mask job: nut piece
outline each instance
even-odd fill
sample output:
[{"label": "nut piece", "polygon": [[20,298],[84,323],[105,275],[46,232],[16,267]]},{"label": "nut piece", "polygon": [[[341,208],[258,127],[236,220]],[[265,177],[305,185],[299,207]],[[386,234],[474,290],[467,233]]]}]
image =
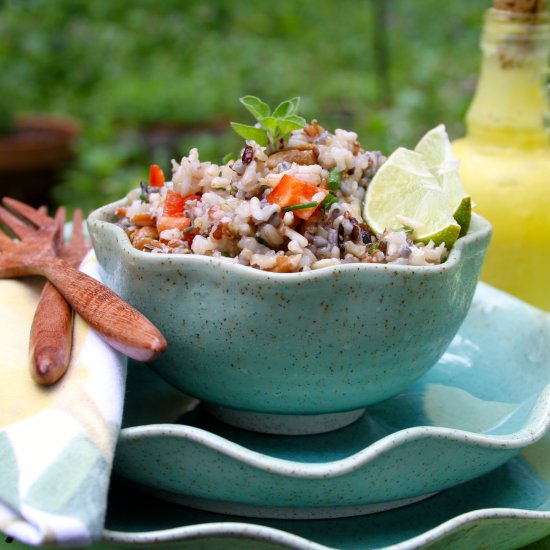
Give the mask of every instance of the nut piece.
[{"label": "nut piece", "polygon": [[143,250],[147,245],[151,245],[160,247],[162,243],[158,242],[159,235],[155,227],[148,226],[143,226],[135,231],[130,235],[130,239],[134,247],[139,250]]},{"label": "nut piece", "polygon": [[275,256],[276,262],[275,266],[267,270],[268,271],[276,273],[289,273],[297,270],[297,264],[296,260],[291,258],[287,256]]},{"label": "nut piece", "polygon": [[295,163],[301,165],[312,165],[317,163],[317,154],[315,150],[309,148],[305,150],[297,149],[287,149],[272,154],[268,157],[267,166],[269,169],[273,169],[283,162]]}]

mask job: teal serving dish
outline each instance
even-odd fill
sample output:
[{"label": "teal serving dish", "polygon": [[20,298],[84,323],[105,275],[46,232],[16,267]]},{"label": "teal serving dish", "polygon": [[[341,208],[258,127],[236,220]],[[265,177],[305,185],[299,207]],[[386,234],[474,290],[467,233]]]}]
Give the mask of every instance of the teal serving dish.
[{"label": "teal serving dish", "polygon": [[394,265],[348,264],[299,273],[284,274],[264,272],[220,258],[195,255],[150,254],[134,249],[122,229],[115,224],[115,210],[124,200],[96,210],[88,217],[88,227],[104,283],[152,320],[168,340],[168,350],[151,366],[174,387],[209,404],[212,412],[228,423],[262,432],[287,433],[316,433],[336,429],[359,418],[367,406],[396,395],[430,369],[438,361],[457,332],[471,303],[491,233],[490,223],[474,214],[468,234],[457,241],[444,265],[419,267]]},{"label": "teal serving dish", "polygon": [[[482,477],[443,492],[421,502],[387,512],[350,518],[313,520],[251,519],[195,510],[153,498],[121,484],[115,484],[113,488],[102,541],[93,546],[90,550],[111,550],[121,548],[155,549],[172,548],[192,550],[335,550],[427,550],[518,549],[550,535],[550,435],[540,441],[500,468]],[[549,538],[535,544],[528,550],[542,550],[549,547]]]},{"label": "teal serving dish", "polygon": [[153,495],[195,508],[244,516],[295,519],[332,518],[377,512],[398,507],[468,481],[497,468],[544,437],[550,427],[550,315],[481,283],[466,319],[444,355],[432,369],[398,395],[368,408],[364,416],[349,426],[328,433],[303,436],[259,434],[229,426],[212,418],[200,404],[183,396],[143,364],[130,364],[124,418],[114,461],[114,474]]}]

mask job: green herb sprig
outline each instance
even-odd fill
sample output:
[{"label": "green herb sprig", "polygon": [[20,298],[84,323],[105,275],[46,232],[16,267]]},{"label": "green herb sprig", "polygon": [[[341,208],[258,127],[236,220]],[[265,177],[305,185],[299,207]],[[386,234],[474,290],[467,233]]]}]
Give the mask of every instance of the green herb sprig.
[{"label": "green herb sprig", "polygon": [[256,97],[248,95],[239,99],[244,106],[257,120],[257,125],[247,125],[231,121],[232,128],[242,137],[246,140],[253,140],[260,145],[267,147],[269,153],[280,150],[285,147],[292,131],[302,128],[306,125],[306,120],[297,114],[300,101],[300,96],[282,102],[272,111],[268,104]]},{"label": "green herb sprig", "polygon": [[379,247],[380,246],[380,242],[378,241],[374,243],[369,247],[368,254],[372,255]]},{"label": "green herb sprig", "polygon": [[147,183],[141,180],[140,185],[141,192],[139,196],[139,200],[143,203],[148,201],[149,195]]},{"label": "green herb sprig", "polygon": [[342,172],[334,168],[329,173],[329,177],[327,182],[327,186],[329,190],[334,191],[338,190],[340,187],[341,182]]},{"label": "green herb sprig", "polygon": [[321,205],[324,209],[328,211],[331,207],[334,204],[338,202],[338,198],[331,192],[329,192],[325,197],[322,202]]},{"label": "green herb sprig", "polygon": [[286,212],[290,212],[296,210],[304,209],[308,208],[317,207],[319,203],[314,201],[310,202],[309,202],[292,205],[286,206],[281,208],[281,211]]},{"label": "green herb sprig", "polygon": [[239,158],[238,155],[232,152],[225,154],[221,161],[223,165],[227,164],[228,162],[232,160],[236,160]]}]

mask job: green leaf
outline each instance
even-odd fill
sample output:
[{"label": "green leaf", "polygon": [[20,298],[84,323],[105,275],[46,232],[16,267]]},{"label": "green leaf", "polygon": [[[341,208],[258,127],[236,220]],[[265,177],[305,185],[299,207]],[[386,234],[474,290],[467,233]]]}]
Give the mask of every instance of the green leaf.
[{"label": "green leaf", "polygon": [[283,118],[296,114],[300,101],[300,97],[295,97],[291,99],[281,102],[276,108],[273,113],[273,116],[279,118]]},{"label": "green leaf", "polygon": [[281,208],[281,211],[286,212],[314,207],[318,206],[318,202],[313,201],[311,202],[303,203],[292,205],[286,206]]},{"label": "green leaf", "polygon": [[327,182],[327,186],[329,190],[334,191],[338,189],[339,189],[341,182],[341,178],[342,172],[334,168],[329,173],[329,177]]},{"label": "green leaf", "polygon": [[233,122],[231,122],[231,127],[242,137],[246,140],[253,140],[257,143],[262,146],[266,146],[268,141],[267,138],[267,133],[265,129]]},{"label": "green leaf", "polygon": [[267,132],[273,136],[279,132],[277,132],[279,125],[280,121],[276,118],[272,116],[263,117],[257,120],[267,131]]},{"label": "green leaf", "polygon": [[230,161],[233,160],[237,160],[238,156],[238,155],[232,152],[228,153],[221,159],[222,164],[226,164]]},{"label": "green leaf", "polygon": [[247,109],[257,120],[262,117],[270,116],[270,107],[265,103],[255,96],[248,95],[241,98],[240,97],[240,101]]},{"label": "green leaf", "polygon": [[294,121],[287,118],[280,120],[278,124],[279,131],[282,135],[286,135],[293,131],[301,128],[305,125]]},{"label": "green leaf", "polygon": [[321,206],[327,210],[329,210],[332,205],[337,202],[338,202],[338,198],[332,193],[328,193],[325,197],[321,203]]},{"label": "green leaf", "polygon": [[305,119],[295,114],[298,108],[300,101],[300,97],[295,97],[289,100],[284,101],[279,104],[274,113],[270,114],[270,110],[269,106],[258,98],[250,95],[240,98],[241,103],[256,117],[261,128],[237,123],[231,123],[234,130],[240,135],[248,140],[253,140],[263,146],[267,146],[275,150],[283,146],[291,131],[302,128],[306,125]]},{"label": "green leaf", "polygon": [[285,117],[285,120],[296,122],[298,124],[300,124],[300,127],[304,127],[307,123],[306,119],[300,116],[296,115],[292,115]]}]

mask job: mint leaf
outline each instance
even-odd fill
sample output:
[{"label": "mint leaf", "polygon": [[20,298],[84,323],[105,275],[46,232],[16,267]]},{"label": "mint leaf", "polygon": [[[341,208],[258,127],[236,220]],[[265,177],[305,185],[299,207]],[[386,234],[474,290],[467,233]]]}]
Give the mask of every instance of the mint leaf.
[{"label": "mint leaf", "polygon": [[305,118],[302,117],[297,115],[291,115],[286,117],[285,116],[285,120],[290,121],[292,121],[298,124],[300,124],[300,127],[304,127],[307,123]]},{"label": "mint leaf", "polygon": [[231,127],[242,137],[246,140],[253,140],[257,143],[262,146],[267,146],[268,140],[267,132],[265,129],[233,122],[231,122]]},{"label": "mint leaf", "polygon": [[280,121],[276,118],[272,116],[267,117],[263,117],[257,120],[262,127],[266,129],[268,133],[272,136],[276,135],[278,127]]},{"label": "mint leaf", "polygon": [[287,136],[291,131],[303,128],[305,124],[300,123],[289,119],[282,119],[278,121],[278,125],[279,133],[283,135],[283,136]]},{"label": "mint leaf", "polygon": [[270,107],[265,103],[258,98],[254,96],[249,95],[241,98],[240,97],[240,101],[251,114],[257,119],[271,115],[270,114]]},{"label": "mint leaf", "polygon": [[293,106],[292,112],[289,114],[293,114],[297,113],[300,103],[301,99],[300,96],[296,96],[296,97],[290,99],[289,101]]},{"label": "mint leaf", "polygon": [[285,118],[292,115],[296,113],[300,102],[300,97],[297,97],[281,102],[276,108],[273,113],[273,116],[279,118]]},{"label": "mint leaf", "polygon": [[230,152],[231,153],[228,153],[223,157],[221,161],[224,165],[228,163],[229,161],[233,160],[237,160],[238,157],[239,156],[234,153]]},{"label": "mint leaf", "polygon": [[258,124],[255,126],[246,125],[232,122],[231,125],[236,132],[247,140],[253,140],[260,145],[268,147],[268,153],[284,148],[291,132],[304,127],[306,123],[305,119],[296,114],[300,101],[300,97],[295,97],[289,100],[284,101],[279,104],[273,113],[271,113],[270,107],[258,98],[254,96],[248,96],[240,97],[240,101],[245,107],[257,119]]}]

